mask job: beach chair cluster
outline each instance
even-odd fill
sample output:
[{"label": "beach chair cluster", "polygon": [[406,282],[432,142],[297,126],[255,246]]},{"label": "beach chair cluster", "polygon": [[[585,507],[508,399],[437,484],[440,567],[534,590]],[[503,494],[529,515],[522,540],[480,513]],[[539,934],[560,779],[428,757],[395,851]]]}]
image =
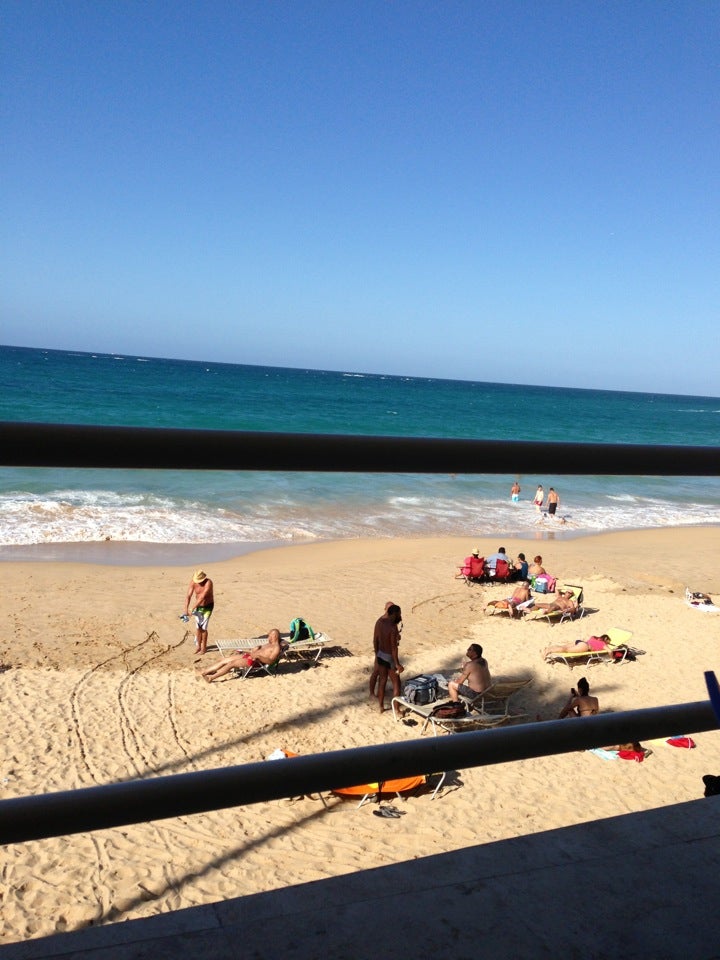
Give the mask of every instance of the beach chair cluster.
[{"label": "beach chair cluster", "polygon": [[[576,605],[573,610],[553,610],[545,611],[536,606],[537,602],[536,596],[516,606],[517,616],[513,617],[513,613],[509,607],[489,606],[486,612],[495,615],[507,615],[512,619],[524,619],[530,621],[543,621],[551,625],[577,620],[585,616],[584,597],[584,589],[582,585],[566,583],[562,584],[558,583],[556,587],[556,596],[562,593],[571,593]],[[550,598],[551,594],[537,594],[544,599]]]},{"label": "beach chair cluster", "polygon": [[491,566],[485,561],[484,557],[474,556],[467,558],[468,564],[462,568],[462,577],[468,587],[474,584],[507,583],[511,581],[512,571],[509,564],[506,560],[499,559]]},{"label": "beach chair cluster", "polygon": [[510,712],[510,702],[513,697],[532,682],[532,678],[498,679],[474,699],[460,698],[467,708],[463,717],[446,717],[438,716],[435,709],[453,702],[448,698],[427,704],[417,704],[409,701],[402,696],[393,698],[391,702],[393,716],[396,721],[406,719],[408,715],[415,715],[423,721],[420,731],[421,737],[430,728],[435,736],[440,732],[454,733],[466,730],[491,728],[526,717],[524,713]]}]

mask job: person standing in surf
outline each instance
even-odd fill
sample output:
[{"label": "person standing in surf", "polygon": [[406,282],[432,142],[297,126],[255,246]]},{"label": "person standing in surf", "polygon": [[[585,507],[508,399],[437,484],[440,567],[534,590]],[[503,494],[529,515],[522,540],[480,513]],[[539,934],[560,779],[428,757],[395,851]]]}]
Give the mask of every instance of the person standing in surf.
[{"label": "person standing in surf", "polygon": [[541,512],[544,500],[544,491],[542,485],[538,485],[533,501],[534,506],[535,506],[538,513]]},{"label": "person standing in surf", "polygon": [[513,484],[511,488],[511,502],[515,503],[519,502],[519,497],[521,490],[521,488],[517,479]]}]

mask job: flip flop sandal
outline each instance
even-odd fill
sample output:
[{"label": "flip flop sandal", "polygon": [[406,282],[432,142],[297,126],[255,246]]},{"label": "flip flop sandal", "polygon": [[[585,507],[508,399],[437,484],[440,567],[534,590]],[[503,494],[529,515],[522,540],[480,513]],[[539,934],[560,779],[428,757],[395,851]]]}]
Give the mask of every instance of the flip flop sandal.
[{"label": "flip flop sandal", "polygon": [[373,811],[373,815],[384,818],[391,819],[396,819],[400,817],[400,813],[393,808],[388,807],[384,807],[380,809]]}]

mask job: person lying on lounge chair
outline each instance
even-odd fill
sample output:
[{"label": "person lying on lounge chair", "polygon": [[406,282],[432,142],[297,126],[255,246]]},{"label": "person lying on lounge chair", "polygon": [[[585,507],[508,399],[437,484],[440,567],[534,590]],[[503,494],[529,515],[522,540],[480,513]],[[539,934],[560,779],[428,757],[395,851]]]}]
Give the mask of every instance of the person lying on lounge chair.
[{"label": "person lying on lounge chair", "polygon": [[491,677],[487,661],[483,656],[482,647],[478,644],[471,644],[466,652],[468,660],[462,665],[461,672],[454,680],[448,682],[448,691],[451,700],[457,702],[460,695],[472,700],[491,685]]},{"label": "person lying on lounge chair", "polygon": [[570,697],[559,715],[560,720],[567,717],[579,717],[595,715],[598,713],[599,705],[598,698],[590,696],[590,690],[588,682],[585,678],[581,678],[578,682],[577,690],[572,687]]},{"label": "person lying on lounge chair", "polygon": [[521,616],[518,607],[522,604],[527,603],[530,599],[530,586],[529,581],[525,581],[517,586],[511,597],[502,600],[490,601],[486,606],[486,613],[491,614],[496,608],[508,610],[511,617]]},{"label": "person lying on lounge chair", "polygon": [[552,645],[546,648],[542,653],[545,658],[555,653],[570,653],[597,652],[607,649],[611,642],[609,635],[602,635],[600,636],[592,636],[585,640],[580,639],[573,642]]},{"label": "person lying on lounge chair", "polygon": [[276,627],[268,632],[266,643],[257,646],[247,651],[237,651],[229,657],[225,657],[200,675],[209,683],[237,668],[243,669],[256,664],[262,664],[269,665],[275,662],[280,656],[283,650],[280,638],[280,631]]},{"label": "person lying on lounge chair", "polygon": [[578,608],[577,600],[574,597],[574,592],[569,590],[559,591],[556,599],[550,603],[536,603],[534,608],[538,613],[539,617],[554,611],[570,612],[574,614]]}]

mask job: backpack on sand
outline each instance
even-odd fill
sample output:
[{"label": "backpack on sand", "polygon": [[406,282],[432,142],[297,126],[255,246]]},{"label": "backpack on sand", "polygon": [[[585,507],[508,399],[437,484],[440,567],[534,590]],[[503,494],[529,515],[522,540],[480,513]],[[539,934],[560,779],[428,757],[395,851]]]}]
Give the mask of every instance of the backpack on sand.
[{"label": "backpack on sand", "polygon": [[314,640],[315,634],[312,628],[303,618],[297,617],[290,622],[290,633],[289,642],[292,643],[302,640]]}]

